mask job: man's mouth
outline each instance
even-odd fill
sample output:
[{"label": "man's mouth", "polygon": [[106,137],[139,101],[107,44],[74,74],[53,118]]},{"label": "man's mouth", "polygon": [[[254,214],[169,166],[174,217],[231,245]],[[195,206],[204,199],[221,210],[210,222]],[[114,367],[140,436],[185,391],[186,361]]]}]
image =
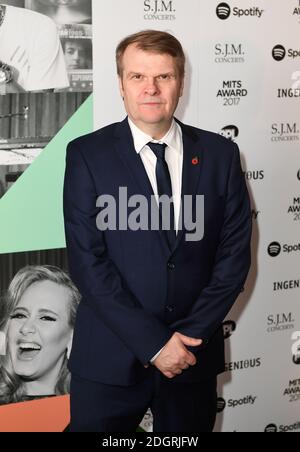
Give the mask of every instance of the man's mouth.
[{"label": "man's mouth", "polygon": [[148,100],[140,101],[141,106],[142,105],[162,105],[164,102],[163,101],[158,99],[152,98],[150,101],[150,99],[147,101]]},{"label": "man's mouth", "polygon": [[34,359],[40,352],[42,348],[39,344],[31,342],[22,342],[24,343],[20,343],[17,349],[17,356],[19,360],[24,361],[30,361]]},{"label": "man's mouth", "polygon": [[151,102],[147,103],[143,103],[142,105],[143,107],[154,108],[160,107],[162,104],[159,102]]}]

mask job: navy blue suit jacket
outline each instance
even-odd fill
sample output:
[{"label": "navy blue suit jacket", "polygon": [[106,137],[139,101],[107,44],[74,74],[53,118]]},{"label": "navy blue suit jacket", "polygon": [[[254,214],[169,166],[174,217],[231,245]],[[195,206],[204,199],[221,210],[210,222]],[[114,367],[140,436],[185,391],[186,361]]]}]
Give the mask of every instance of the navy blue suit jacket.
[{"label": "navy blue suit jacket", "polygon": [[114,124],[74,140],[68,145],[64,186],[64,219],[70,273],[83,298],[78,310],[69,367],[72,372],[84,378],[109,384],[128,386],[143,380],[154,367],[143,367],[172,336],[175,331],[204,341],[204,347],[187,347],[195,353],[198,363],[174,378],[179,382],[193,382],[207,379],[224,371],[224,345],[222,322],[243,288],[250,266],[250,241],[252,221],[249,198],[236,144],[216,134],[182,124],[184,148],[182,186],[182,195],[205,195],[205,225],[204,238],[199,242],[186,241],[184,227],[179,233],[174,247],[170,250],[164,231],[97,230],[96,218],[100,210],[96,205],[97,196],[105,194],[113,195],[118,201],[119,187],[127,187],[129,196],[142,193],[150,201],[153,191],[140,156],[135,151],[127,117],[123,122]]}]

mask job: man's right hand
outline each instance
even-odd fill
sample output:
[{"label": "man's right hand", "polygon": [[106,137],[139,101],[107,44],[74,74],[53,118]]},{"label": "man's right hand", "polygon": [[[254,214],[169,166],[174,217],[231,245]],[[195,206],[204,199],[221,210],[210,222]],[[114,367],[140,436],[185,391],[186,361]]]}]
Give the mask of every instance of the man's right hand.
[{"label": "man's right hand", "polygon": [[188,368],[191,365],[195,365],[197,361],[195,355],[186,349],[185,345],[190,346],[199,346],[202,344],[202,340],[189,337],[182,334],[176,331],[171,338],[164,347],[160,354],[158,356],[152,363],[168,378],[173,378],[177,375],[181,374],[183,370]]}]

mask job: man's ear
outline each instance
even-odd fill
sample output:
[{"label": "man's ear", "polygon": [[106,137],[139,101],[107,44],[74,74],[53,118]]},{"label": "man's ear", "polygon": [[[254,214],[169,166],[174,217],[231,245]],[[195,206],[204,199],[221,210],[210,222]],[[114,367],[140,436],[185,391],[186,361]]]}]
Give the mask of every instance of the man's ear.
[{"label": "man's ear", "polygon": [[119,88],[122,99],[124,100],[124,92],[123,81],[121,76],[118,77],[119,83]]},{"label": "man's ear", "polygon": [[185,78],[183,77],[181,82],[180,93],[180,97],[182,97],[184,92],[185,80]]}]

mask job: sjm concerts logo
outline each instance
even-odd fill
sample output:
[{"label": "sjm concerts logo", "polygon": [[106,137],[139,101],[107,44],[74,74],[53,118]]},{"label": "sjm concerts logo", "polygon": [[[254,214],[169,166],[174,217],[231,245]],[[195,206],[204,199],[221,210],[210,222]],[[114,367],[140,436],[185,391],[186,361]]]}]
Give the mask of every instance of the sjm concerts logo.
[{"label": "sjm concerts logo", "polygon": [[232,64],[237,63],[245,63],[245,54],[244,45],[241,43],[235,43],[237,44],[225,42],[223,43],[217,43],[215,46],[215,63],[228,63]]},{"label": "sjm concerts logo", "polygon": [[174,0],[144,0],[144,12],[150,14],[156,15],[157,14],[168,14],[175,13],[176,11],[174,4]]},{"label": "sjm concerts logo", "polygon": [[291,123],[293,122],[287,123],[288,122],[284,123],[273,123],[271,127],[271,141],[275,143],[276,142],[281,143],[284,141],[299,141],[300,139],[300,127],[297,122]]}]

